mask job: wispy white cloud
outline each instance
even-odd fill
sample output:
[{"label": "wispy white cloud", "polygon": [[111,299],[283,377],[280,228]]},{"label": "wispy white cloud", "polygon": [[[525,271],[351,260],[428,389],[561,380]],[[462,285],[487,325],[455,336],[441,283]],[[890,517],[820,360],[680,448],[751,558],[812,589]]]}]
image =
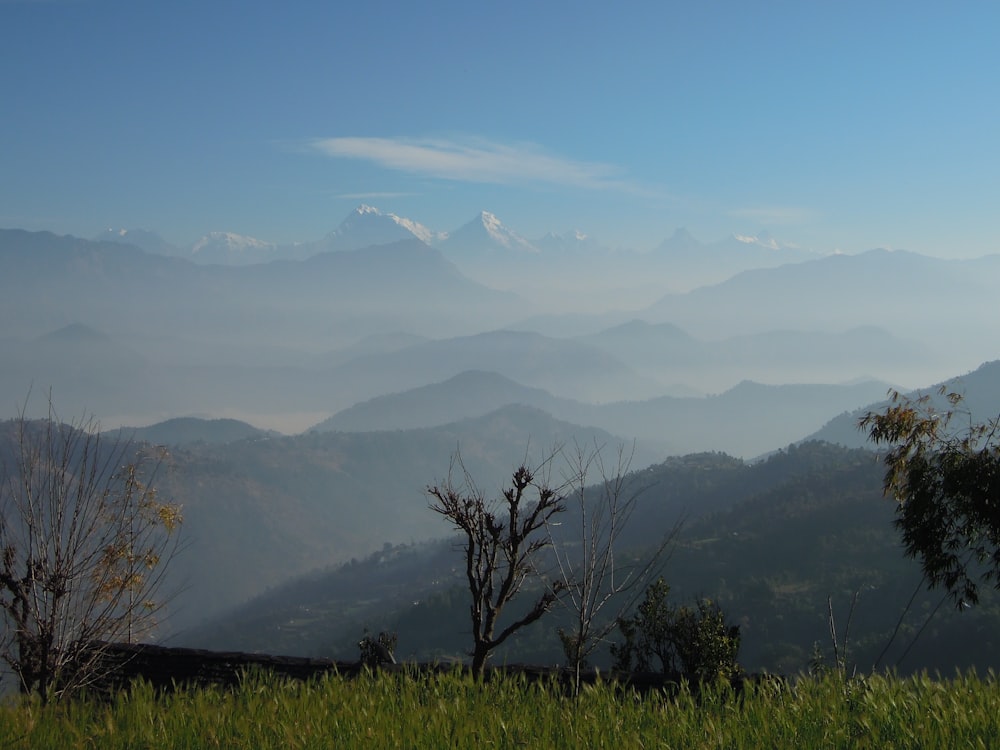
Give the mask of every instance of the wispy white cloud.
[{"label": "wispy white cloud", "polygon": [[549,153],[537,145],[528,143],[505,144],[478,138],[465,139],[350,137],[336,137],[311,140],[310,147],[330,157],[369,161],[385,168],[441,179],[466,182],[502,184],[550,184],[600,190],[613,190],[629,192],[653,192],[623,178],[621,169],[609,164],[572,160]]},{"label": "wispy white cloud", "polygon": [[767,207],[750,207],[731,210],[729,214],[734,217],[751,220],[763,225],[791,225],[807,223],[818,218],[818,214],[815,210],[803,207],[785,206],[771,206]]},{"label": "wispy white cloud", "polygon": [[369,192],[347,193],[338,194],[334,197],[341,199],[358,200],[365,200],[389,198],[411,197],[418,194],[410,192],[387,192]]}]

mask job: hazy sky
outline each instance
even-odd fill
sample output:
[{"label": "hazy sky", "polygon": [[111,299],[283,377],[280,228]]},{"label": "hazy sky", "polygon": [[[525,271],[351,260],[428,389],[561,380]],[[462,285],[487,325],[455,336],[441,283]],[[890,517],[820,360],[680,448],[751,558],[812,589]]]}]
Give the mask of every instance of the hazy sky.
[{"label": "hazy sky", "polygon": [[608,245],[650,249],[682,225],[704,241],[767,229],[777,238],[823,251],[899,247],[936,255],[971,256],[1000,251],[1000,4],[991,2],[549,2],[378,2],[255,2],[251,0],[0,0],[0,225],[92,236],[105,227],[148,228],[181,245],[210,230],[234,231],[277,242],[319,239],[362,201],[419,221],[436,230],[453,230],[485,208],[527,238],[578,228]]}]

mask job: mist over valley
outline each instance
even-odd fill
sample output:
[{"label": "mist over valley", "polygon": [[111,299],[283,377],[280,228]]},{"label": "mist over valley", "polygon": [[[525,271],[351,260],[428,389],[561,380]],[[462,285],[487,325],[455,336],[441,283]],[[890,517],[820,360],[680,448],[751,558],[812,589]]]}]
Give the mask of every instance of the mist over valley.
[{"label": "mist over valley", "polygon": [[[448,530],[428,508],[424,490],[447,475],[457,452],[484,491],[498,489],[521,460],[536,460],[557,446],[593,446],[632,455],[631,469],[651,483],[638,526],[655,531],[683,516],[690,528],[670,565],[679,591],[718,590],[728,609],[744,607],[749,656],[758,668],[794,668],[811,613],[783,631],[759,609],[791,585],[750,541],[768,533],[744,514],[771,493],[794,505],[796,483],[812,482],[809,529],[855,494],[826,494],[853,471],[873,482],[864,492],[897,558],[886,507],[877,503],[879,468],[855,425],[894,388],[905,392],[961,377],[977,414],[999,411],[991,323],[1000,317],[998,256],[949,261],[896,250],[824,255],[781,244],[772,238],[741,236],[706,245],[682,230],[646,253],[606,248],[577,234],[526,240],[486,212],[450,234],[362,205],[324,238],[286,247],[231,233],[216,233],[181,251],[146,231],[113,232],[93,239],[0,229],[0,381],[7,417],[42,415],[49,394],[61,415],[94,414],[108,433],[169,448],[159,488],[184,506],[186,545],[170,571],[177,591],[160,635],[168,642],[206,646],[344,656],[362,626],[398,627],[413,659],[455,654],[454,640],[434,641],[442,618],[454,616],[455,570],[445,562]],[[860,586],[878,563],[861,546],[849,563],[808,558],[810,606],[820,607],[822,591]],[[540,637],[512,644],[511,656],[546,660],[558,646]],[[749,599],[726,568],[741,553],[755,592]],[[731,525],[744,547],[703,545]],[[394,560],[405,561],[408,573],[384,579]],[[629,543],[639,550],[654,538],[639,530]],[[840,532],[853,540],[860,527],[848,523]],[[903,596],[882,576],[887,598]],[[873,522],[865,510],[855,523]]]}]

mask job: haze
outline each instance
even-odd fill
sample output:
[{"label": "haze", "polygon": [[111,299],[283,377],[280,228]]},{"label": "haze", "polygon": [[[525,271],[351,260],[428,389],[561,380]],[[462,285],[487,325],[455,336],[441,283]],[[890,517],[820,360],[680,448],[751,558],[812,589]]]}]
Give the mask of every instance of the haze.
[{"label": "haze", "polygon": [[[52,389],[64,409],[96,411],[106,425],[144,425],[176,416],[236,417],[265,428],[295,433],[369,399],[440,383],[466,372],[493,373],[553,397],[591,405],[720,394],[742,382],[921,387],[991,360],[997,274],[994,222],[997,104],[988,93],[998,57],[989,34],[996,10],[927,5],[747,8],[735,2],[684,8],[648,5],[627,13],[586,2],[569,11],[514,2],[497,11],[459,3],[436,6],[434,14],[405,4],[245,6],[58,1],[0,3],[5,100],[17,106],[0,124],[0,225],[53,235],[5,235],[4,412],[11,415],[30,389]],[[633,421],[601,423],[633,433]],[[135,251],[119,257],[108,243]]]},{"label": "haze", "polygon": [[[743,3],[341,3],[121,2],[117,0],[0,0],[0,90],[7,107],[0,121],[0,417],[44,415],[48,393],[63,418],[85,414],[174,451],[162,490],[182,503],[192,542],[177,574],[187,587],[172,626],[190,626],[311,570],[447,534],[421,492],[445,472],[458,445],[482,487],[498,487],[528,451],[556,444],[635,445],[634,470],[697,452],[721,452],[750,463],[816,435],[857,446],[857,413],[894,389],[923,389],[963,375],[979,389],[966,403],[997,413],[995,391],[1000,278],[997,236],[1000,106],[995,95],[1000,9],[992,5]],[[715,454],[705,464],[725,471],[730,461]]]}]

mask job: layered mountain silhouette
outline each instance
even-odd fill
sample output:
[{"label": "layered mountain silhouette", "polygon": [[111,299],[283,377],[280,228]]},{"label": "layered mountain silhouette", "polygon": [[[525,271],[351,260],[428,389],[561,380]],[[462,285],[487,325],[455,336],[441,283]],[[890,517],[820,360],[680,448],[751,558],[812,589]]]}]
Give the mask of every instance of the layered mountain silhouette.
[{"label": "layered mountain silhouette", "polygon": [[634,437],[643,448],[663,455],[705,450],[719,450],[749,459],[783,447],[825,422],[830,415],[885,394],[890,386],[875,380],[852,385],[794,385],[768,386],[748,381],[714,397],[661,397],[596,405],[554,396],[543,389],[525,387],[494,372],[468,371],[444,381],[395,394],[379,396],[342,411],[316,425],[313,430],[369,431],[409,429],[442,424],[444,420],[475,417],[506,404],[526,405],[543,410],[561,420],[600,427],[616,435]]},{"label": "layered mountain silhouette", "polygon": [[[924,388],[908,391],[901,391],[901,395],[914,400],[924,398],[928,399],[926,406],[942,414],[958,409],[953,426],[960,429],[974,423],[986,424],[997,418],[1000,413],[1000,360],[984,363],[971,372],[951,378]],[[855,409],[841,413],[805,439],[825,441],[851,447],[873,447],[865,433],[858,428],[859,421],[865,413],[883,411],[892,402],[886,393],[886,398],[879,399]],[[950,404],[947,398],[947,393],[956,393],[962,396],[961,403],[957,407]]]}]

